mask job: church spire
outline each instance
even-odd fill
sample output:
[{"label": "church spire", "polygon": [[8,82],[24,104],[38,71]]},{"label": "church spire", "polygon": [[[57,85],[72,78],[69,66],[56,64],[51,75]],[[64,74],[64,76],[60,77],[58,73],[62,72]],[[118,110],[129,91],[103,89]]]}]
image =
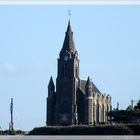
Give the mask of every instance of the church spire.
[{"label": "church spire", "polygon": [[73,34],[71,27],[70,20],[69,18],[67,29],[67,32],[71,32]]},{"label": "church spire", "polygon": [[68,22],[67,31],[66,32],[64,41],[63,46],[61,51],[61,55],[62,53],[67,51],[68,52],[76,52],[75,44],[74,43],[73,34],[70,22],[70,19]]}]

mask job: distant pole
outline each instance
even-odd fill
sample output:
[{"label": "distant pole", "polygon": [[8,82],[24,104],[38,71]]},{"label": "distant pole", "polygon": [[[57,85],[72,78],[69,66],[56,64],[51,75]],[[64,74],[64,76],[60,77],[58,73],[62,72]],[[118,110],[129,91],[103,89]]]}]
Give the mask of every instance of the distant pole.
[{"label": "distant pole", "polygon": [[11,98],[10,109],[11,121],[9,125],[11,126],[9,126],[10,132],[13,132],[14,129],[13,128],[14,123],[13,122],[13,98]]},{"label": "distant pole", "polygon": [[133,108],[134,100],[132,98],[131,103],[132,108]]},{"label": "distant pole", "polygon": [[117,101],[117,110],[119,110],[119,103]]}]

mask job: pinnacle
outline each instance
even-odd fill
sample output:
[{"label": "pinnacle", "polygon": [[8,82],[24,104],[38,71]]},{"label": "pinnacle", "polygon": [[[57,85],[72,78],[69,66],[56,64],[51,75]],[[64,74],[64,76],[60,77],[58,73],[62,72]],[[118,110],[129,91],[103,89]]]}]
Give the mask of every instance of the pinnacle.
[{"label": "pinnacle", "polygon": [[87,80],[86,85],[90,85],[91,83],[90,77],[88,76]]},{"label": "pinnacle", "polygon": [[51,77],[49,83],[50,88],[51,87],[55,85],[54,84],[52,76]]}]

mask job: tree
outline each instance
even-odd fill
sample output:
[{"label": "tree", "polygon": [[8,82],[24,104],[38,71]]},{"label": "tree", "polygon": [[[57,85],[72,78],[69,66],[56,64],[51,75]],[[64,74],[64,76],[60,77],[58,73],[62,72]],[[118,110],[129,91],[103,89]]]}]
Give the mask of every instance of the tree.
[{"label": "tree", "polygon": [[135,107],[134,105],[134,110],[139,111],[140,111],[140,99]]}]

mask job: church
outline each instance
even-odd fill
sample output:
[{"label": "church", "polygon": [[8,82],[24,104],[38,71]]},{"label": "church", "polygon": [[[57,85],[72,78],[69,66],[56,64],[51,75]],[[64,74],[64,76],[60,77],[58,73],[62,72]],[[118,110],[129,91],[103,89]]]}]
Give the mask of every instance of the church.
[{"label": "church", "polygon": [[79,74],[79,62],[78,53],[76,49],[73,37],[73,34],[70,22],[70,20],[69,20],[62,48],[59,54],[58,62],[57,71],[56,85],[54,84],[53,79],[51,76],[48,86],[48,90],[47,105],[46,125],[50,126],[57,125],[94,125],[95,123],[99,124],[100,123],[107,123],[108,119],[107,112],[109,112],[111,108],[111,99],[110,95],[106,95],[101,93],[101,92],[95,85],[88,76],[87,80],[80,79]]}]

